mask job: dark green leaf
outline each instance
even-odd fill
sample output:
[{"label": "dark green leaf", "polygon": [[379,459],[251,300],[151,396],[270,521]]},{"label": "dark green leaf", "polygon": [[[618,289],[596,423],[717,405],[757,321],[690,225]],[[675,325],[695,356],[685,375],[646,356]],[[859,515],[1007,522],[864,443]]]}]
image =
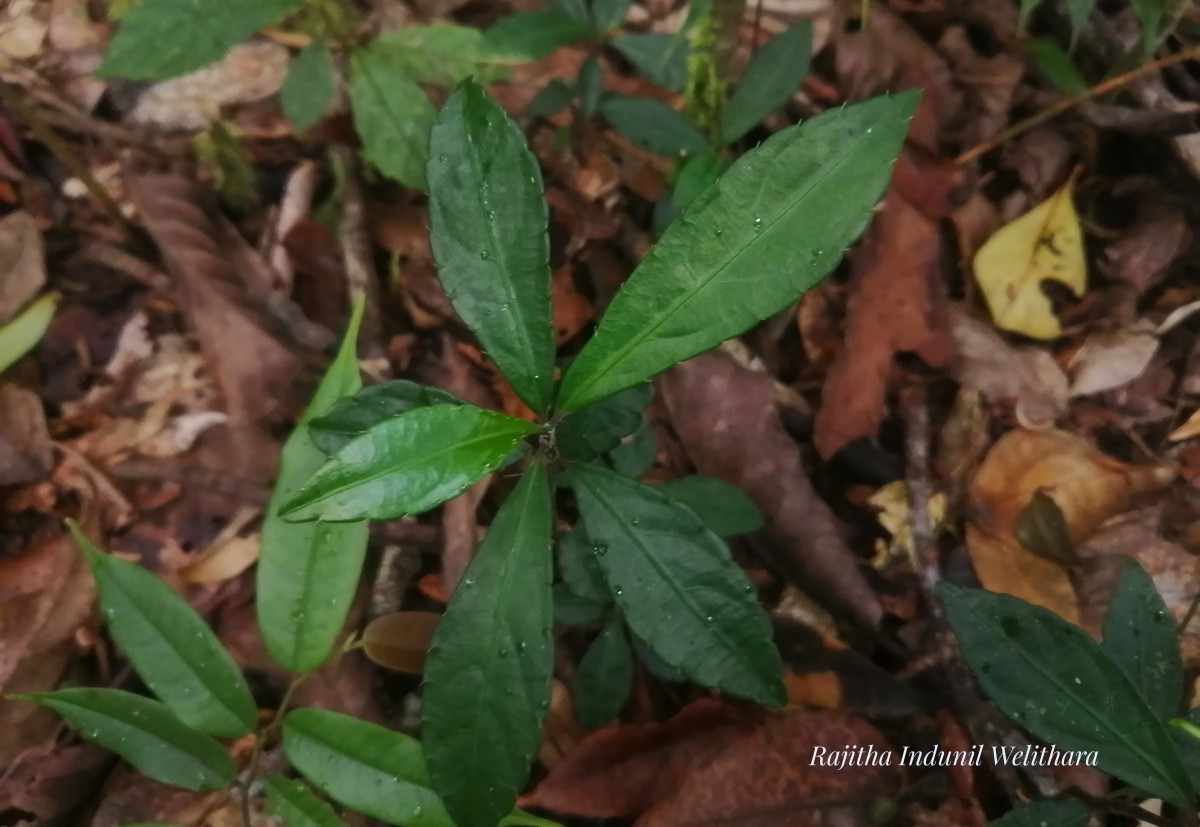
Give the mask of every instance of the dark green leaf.
[{"label": "dark green leaf", "polygon": [[603,33],[610,31],[625,22],[630,5],[630,0],[591,0],[591,17],[595,28],[598,32]]},{"label": "dark green leaf", "polygon": [[669,665],[642,640],[637,635],[632,635],[632,648],[639,662],[643,664],[649,671],[661,680],[673,683],[684,683],[688,678],[678,669]]},{"label": "dark green leaf", "polygon": [[1171,721],[1170,733],[1192,782],[1194,790],[1200,791],[1200,707],[1192,710],[1182,720],[1191,727],[1190,731],[1186,731],[1180,727],[1180,722],[1177,718]]},{"label": "dark green leaf", "polygon": [[600,622],[609,610],[609,604],[596,602],[575,593],[564,583],[556,583],[553,590],[554,623],[558,625],[575,626],[585,626]]},{"label": "dark green leaf", "polygon": [[646,472],[654,463],[657,450],[656,440],[647,418],[644,414],[632,435],[623,439],[621,443],[608,453],[608,458],[613,469],[623,475],[636,478]]},{"label": "dark green leaf", "polygon": [[779,654],[772,642],[772,627],[754,596],[753,586],[732,560],[725,544],[704,526],[694,514],[658,490],[594,465],[574,464],[569,471],[587,535],[595,545],[611,591],[634,633],[644,639],[668,664],[679,669],[694,682],[768,705],[778,706],[786,701]]},{"label": "dark green leaf", "polygon": [[1163,23],[1165,5],[1168,0],[1131,0],[1131,4],[1140,26],[1140,59],[1144,62],[1151,60],[1161,41],[1161,31]]},{"label": "dark green leaf", "polygon": [[301,419],[283,448],[277,480],[263,521],[260,555],[256,573],[256,607],[258,623],[267,651],[278,664],[298,674],[313,672],[329,659],[343,626],[359,581],[368,539],[368,526],[364,521],[333,524],[320,522],[290,523],[279,517],[281,506],[296,494],[325,460],[310,427],[338,401],[362,387],[355,350],[363,307],[361,299],[356,303],[342,346],[319,385]]},{"label": "dark green leaf", "polygon": [[429,775],[459,827],[493,827],[511,808],[529,776],[529,769],[540,742],[542,720],[548,707],[553,664],[550,543],[552,522],[552,503],[546,467],[539,462],[530,467],[494,519],[483,542],[466,571],[436,631],[425,668],[422,734],[428,746]]},{"label": "dark green leaf", "polygon": [[127,14],[109,45],[104,61],[96,72],[98,76],[156,81],[192,72],[220,59],[234,46],[248,39],[261,28],[278,20],[302,5],[302,0],[145,0]]},{"label": "dark green leaf", "polygon": [[623,438],[633,433],[642,422],[643,412],[653,396],[653,389],[650,383],[642,383],[567,415],[556,428],[556,443],[562,456],[572,460],[589,460],[616,447]]},{"label": "dark green leaf", "polygon": [[557,79],[553,79],[539,91],[527,109],[529,114],[540,117],[551,117],[567,107],[575,94],[574,86]]},{"label": "dark green leaf", "polygon": [[285,716],[283,730],[283,750],[295,768],[325,794],[348,807],[384,821],[409,827],[456,827],[440,800],[429,786],[425,759],[419,742],[407,736],[343,714],[317,709],[297,709]]},{"label": "dark green leaf", "polygon": [[440,404],[461,405],[463,400],[440,388],[422,385],[408,380],[396,380],[367,387],[334,402],[323,415],[314,418],[308,423],[313,443],[327,455],[335,453],[352,440],[383,420],[400,415],[414,409]]},{"label": "dark green leaf", "polygon": [[615,36],[610,44],[630,62],[640,75],[659,86],[674,91],[682,91],[686,82],[689,45],[686,38],[678,34],[656,33],[631,33]]},{"label": "dark green leaf", "polygon": [[672,499],[685,505],[695,513],[709,530],[720,536],[733,536],[754,532],[763,526],[765,520],[758,508],[740,488],[713,477],[693,475],[664,483],[658,487]]},{"label": "dark green leaf", "polygon": [[1066,0],[1067,10],[1071,28],[1071,44],[1074,45],[1083,29],[1095,5],[1096,0]]},{"label": "dark green leaf", "polygon": [[306,485],[281,507],[280,515],[294,521],[315,520],[338,521],[368,519],[391,519],[410,514],[422,513],[459,494],[508,459],[521,440],[537,431],[536,425],[464,404],[419,408],[381,422],[347,444],[313,473]]},{"label": "dark green leaf", "polygon": [[329,109],[333,99],[334,89],[333,57],[325,40],[316,39],[293,59],[281,91],[280,100],[282,111],[297,133],[304,133],[321,119]]},{"label": "dark green leaf", "polygon": [[600,104],[599,111],[619,133],[641,148],[657,154],[674,157],[703,153],[709,150],[709,144],[703,133],[686,119],[684,115],[656,99],[613,94],[606,96]]},{"label": "dark green leaf", "polygon": [[785,105],[798,90],[809,68],[812,43],[812,28],[810,20],[801,20],[773,38],[758,51],[748,65],[726,107],[722,124],[722,136],[726,143],[734,143],[767,116]]},{"label": "dark green leaf", "polygon": [[430,140],[431,159],[428,168],[430,241],[441,281],[455,310],[476,336],[516,392],[536,413],[546,413],[552,395],[555,348],[551,311],[551,284],[547,230],[548,214],[538,164],[526,146],[522,131],[476,82],[466,81],[450,96],[437,119]]},{"label": "dark green leaf", "polygon": [[1070,801],[1042,801],[1024,805],[1012,811],[1001,818],[990,822],[989,827],[1089,827],[1089,810],[1081,803]]},{"label": "dark green leaf", "polygon": [[613,720],[628,700],[633,680],[633,663],[631,650],[624,629],[624,623],[619,612],[615,612],[605,627],[592,643],[583,657],[574,676],[572,685],[574,705],[579,720],[585,727],[597,728]]},{"label": "dark green leaf", "polygon": [[680,167],[676,180],[670,191],[670,196],[657,203],[654,217],[656,234],[660,234],[706,189],[718,180],[724,168],[724,161],[719,155],[710,152],[687,159]]},{"label": "dark green leaf", "polygon": [[406,59],[389,49],[387,43],[378,41],[352,51],[349,64],[349,96],[356,129],[362,140],[364,156],[386,175],[410,187],[423,188],[429,134],[436,117],[436,111],[424,92],[408,74]]},{"label": "dark green leaf", "polygon": [[1042,490],[1038,488],[1018,515],[1014,528],[1015,536],[1023,547],[1037,555],[1064,565],[1077,564],[1079,560],[1064,516],[1056,501]]},{"label": "dark green leaf", "polygon": [[303,782],[277,775],[270,775],[265,780],[269,811],[282,820],[290,827],[342,827],[343,822],[329,805],[315,796]]},{"label": "dark green leaf", "polygon": [[788,305],[827,274],[841,258],[844,248],[862,232],[885,185],[919,95],[906,92],[827,112],[800,125],[783,130],[742,157],[669,228],[613,300],[593,337],[572,363],[561,385],[559,411],[572,411],[646,379],[737,334]]},{"label": "dark green leaf", "polygon": [[603,605],[611,602],[611,597],[605,577],[596,555],[596,548],[587,537],[581,524],[578,524],[558,539],[557,556],[563,580],[575,594]]},{"label": "dark green leaf", "polygon": [[386,50],[394,66],[401,69],[415,81],[436,86],[450,87],[473,75],[482,80],[488,73],[481,54],[483,33],[475,28],[450,24],[437,24],[424,26],[406,26],[382,35],[374,41],[380,49]]},{"label": "dark green leaf", "polygon": [[554,12],[523,12],[506,16],[485,32],[481,49],[482,53],[489,58],[523,62],[537,61],[549,55],[561,47],[589,36],[591,29],[586,22],[574,20]]},{"label": "dark green leaf", "polygon": [[1062,750],[1096,752],[1097,766],[1110,774],[1180,807],[1191,803],[1191,781],[1165,727],[1118,667],[1084,631],[1045,609],[1005,595],[957,587],[943,581],[938,587],[964,658],[987,695],[1007,714],[1037,737]]},{"label": "dark green leaf", "polygon": [[1026,31],[1029,17],[1046,0],[1020,0],[1019,15],[1019,20],[1018,24],[1019,28],[1022,33]]},{"label": "dark green leaf", "polygon": [[1173,618],[1150,577],[1136,561],[1129,559],[1110,604],[1104,623],[1102,648],[1119,666],[1145,699],[1153,712],[1164,721],[1174,716],[1178,711],[1183,692],[1184,678],[1179,641]]},{"label": "dark green leaf", "polygon": [[93,546],[75,522],[68,521],[68,526],[95,579],[101,609],[111,635],[148,687],[187,725],[202,733],[224,737],[238,737],[252,730],[257,720],[257,707],[240,670],[211,629],[189,604],[161,579],[141,566],[112,557]]},{"label": "dark green leaf", "polygon": [[581,66],[578,76],[577,87],[580,100],[580,112],[586,118],[590,118],[596,113],[603,90],[603,72],[597,59],[594,55],[588,57]]},{"label": "dark green leaf", "polygon": [[1050,38],[1041,37],[1030,40],[1026,45],[1026,57],[1058,91],[1073,97],[1082,95],[1088,91],[1088,84],[1070,58],[1063,50],[1056,41]]},{"label": "dark green leaf", "polygon": [[233,780],[236,770],[233,760],[221,745],[184,724],[163,704],[151,699],[115,689],[76,688],[38,694],[11,696],[16,699],[33,701],[58,713],[86,739],[116,753],[145,775],[154,780],[191,790],[216,790],[228,786]]},{"label": "dark green leaf", "polygon": [[550,5],[551,9],[561,16],[574,21],[585,24],[590,25],[591,20],[587,8],[587,0],[551,0]]}]

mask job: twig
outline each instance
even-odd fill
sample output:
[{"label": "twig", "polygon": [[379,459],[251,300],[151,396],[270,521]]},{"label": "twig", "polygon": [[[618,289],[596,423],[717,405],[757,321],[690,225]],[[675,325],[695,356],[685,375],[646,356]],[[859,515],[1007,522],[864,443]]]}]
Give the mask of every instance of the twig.
[{"label": "twig", "polygon": [[1108,79],[1092,87],[1080,96],[1064,99],[1014,124],[993,137],[960,154],[955,160],[956,165],[966,164],[1029,130],[1078,105],[1124,86],[1137,79],[1169,66],[1200,58],[1200,44],[1169,56],[1145,63],[1136,68]]}]

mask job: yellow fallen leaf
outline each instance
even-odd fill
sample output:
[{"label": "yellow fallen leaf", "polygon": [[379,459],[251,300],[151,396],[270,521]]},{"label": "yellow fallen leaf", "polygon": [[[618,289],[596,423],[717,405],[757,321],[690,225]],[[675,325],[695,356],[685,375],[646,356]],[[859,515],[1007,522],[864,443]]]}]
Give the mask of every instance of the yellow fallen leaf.
[{"label": "yellow fallen leaf", "polygon": [[1185,423],[1171,433],[1168,438],[1172,441],[1180,441],[1193,438],[1200,435],[1200,409],[1197,409]]},{"label": "yellow fallen leaf", "polygon": [[[868,502],[880,510],[876,517],[881,527],[891,534],[891,540],[876,539],[876,554],[870,564],[877,569],[884,569],[897,558],[904,560],[913,571],[917,568],[917,556],[909,513],[907,484],[903,481],[896,481],[883,486],[869,497]],[[945,522],[946,499],[943,493],[934,493],[928,503],[929,518],[934,534],[940,532]]]},{"label": "yellow fallen leaf", "polygon": [[974,273],[996,325],[1003,329],[1046,341],[1061,336],[1061,327],[1042,288],[1043,281],[1050,280],[1060,282],[1079,297],[1086,289],[1086,267],[1080,225],[1073,203],[1073,192],[1078,168],[1060,189],[1041,204],[998,230],[979,250],[974,259]]}]

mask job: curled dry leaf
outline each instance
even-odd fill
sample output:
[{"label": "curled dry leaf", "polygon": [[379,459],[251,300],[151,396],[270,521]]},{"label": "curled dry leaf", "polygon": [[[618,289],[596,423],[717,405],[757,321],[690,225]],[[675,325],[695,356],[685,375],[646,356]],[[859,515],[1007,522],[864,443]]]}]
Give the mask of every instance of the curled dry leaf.
[{"label": "curled dry leaf", "polygon": [[710,699],[691,704],[665,724],[613,726],[590,735],[552,769],[549,775],[522,804],[544,808],[553,812],[594,818],[637,817],[636,827],[673,827],[697,823],[742,824],[766,814],[788,812],[789,823],[805,827],[821,824],[821,808],[856,802],[865,803],[870,793],[891,790],[899,779],[893,767],[865,768],[849,773],[811,763],[814,747],[832,750],[870,745],[887,750],[886,738],[867,722],[843,713],[794,710],[775,715],[737,708]]},{"label": "curled dry leaf", "polygon": [[1013,430],[1000,439],[988,454],[971,484],[972,517],[967,526],[968,553],[983,586],[992,591],[1006,593],[1050,609],[1071,622],[1080,623],[1079,604],[1066,568],[1026,550],[1016,538],[1016,521],[1036,492],[1041,491],[1054,500],[1062,514],[1071,540],[1077,547],[1106,520],[1129,509],[1133,497],[1163,487],[1175,477],[1175,468],[1164,465],[1130,465],[1103,455],[1082,438],[1063,431]]},{"label": "curled dry leaf", "polygon": [[1082,347],[1073,357],[1068,366],[1072,373],[1071,396],[1080,396],[1104,392],[1127,385],[1142,375],[1158,351],[1159,341],[1153,324],[1146,320],[1140,320],[1124,328],[1114,331],[1103,331],[1090,334]]},{"label": "curled dry leaf", "polygon": [[421,674],[432,638],[440,617],[439,613],[419,611],[401,611],[384,615],[373,620],[363,631],[362,638],[365,653],[375,663],[386,668],[413,674]]},{"label": "curled dry leaf", "polygon": [[700,473],[717,477],[741,488],[762,511],[778,552],[773,562],[787,575],[859,621],[874,627],[883,615],[873,589],[859,570],[859,563],[842,538],[833,514],[814,490],[805,473],[798,448],[785,431],[775,408],[775,388],[771,377],[744,368],[722,351],[714,351],[677,365],[659,377],[659,387],[679,438]]}]

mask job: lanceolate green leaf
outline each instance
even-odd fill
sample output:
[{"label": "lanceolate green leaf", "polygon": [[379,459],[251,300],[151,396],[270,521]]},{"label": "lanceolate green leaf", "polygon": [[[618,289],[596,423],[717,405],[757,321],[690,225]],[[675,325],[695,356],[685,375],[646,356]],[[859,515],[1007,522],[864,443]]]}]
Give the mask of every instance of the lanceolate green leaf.
[{"label": "lanceolate green leaf", "polygon": [[454,594],[437,630],[426,662],[422,734],[426,744],[431,780],[459,827],[492,827],[510,810],[526,780],[541,737],[541,723],[549,703],[553,653],[551,634],[551,496],[545,465],[533,464],[495,517],[487,535]]},{"label": "lanceolate green leaf", "polygon": [[279,513],[288,520],[320,520],[333,521],[392,518],[424,512],[455,496],[503,463],[520,441],[538,430],[536,425],[462,403],[422,408],[382,421],[343,447],[314,472],[306,485],[284,504]]},{"label": "lanceolate green leaf", "polygon": [[409,737],[343,714],[317,709],[297,709],[286,715],[283,728],[283,750],[296,769],[327,795],[348,807],[389,823],[411,827],[456,827],[439,799],[429,786],[427,770],[420,743]]},{"label": "lanceolate green leaf", "polygon": [[224,737],[238,737],[250,731],[256,723],[256,705],[240,670],[205,621],[179,595],[154,574],[136,564],[117,559],[95,548],[73,520],[67,523],[95,578],[101,610],[112,636],[148,687],[187,725],[202,733]]},{"label": "lanceolate green leaf", "polygon": [[44,295],[32,302],[17,316],[0,327],[0,373],[6,370],[38,344],[53,318],[59,302],[60,296],[56,291]]},{"label": "lanceolate green leaf", "polygon": [[1097,767],[1153,795],[1179,806],[1189,806],[1193,796],[1190,778],[1165,727],[1118,667],[1084,631],[1042,608],[1005,595],[957,587],[943,581],[938,587],[964,658],[987,695],[1008,715],[1040,739],[1065,751],[1096,751]]},{"label": "lanceolate green leaf", "polygon": [[314,442],[309,425],[339,399],[362,387],[355,350],[363,308],[361,299],[356,305],[340,350],[318,387],[304,415],[284,446],[277,480],[263,523],[257,577],[256,609],[259,627],[269,654],[281,666],[301,674],[315,670],[329,658],[343,626],[359,580],[368,538],[368,527],[364,521],[333,524],[320,522],[288,523],[279,516],[280,506],[296,493],[326,458]]},{"label": "lanceolate green leaf", "polygon": [[616,296],[590,341],[571,365],[560,389],[559,410],[571,411],[644,380],[735,335],[785,307],[834,268],[846,246],[861,233],[885,187],[918,95],[907,92],[830,111],[779,133],[739,159],[673,223]]},{"label": "lanceolate green leaf", "polygon": [[343,823],[333,810],[330,805],[316,797],[303,782],[275,775],[265,778],[265,784],[270,812],[283,820],[288,827],[342,827]]},{"label": "lanceolate green leaf", "polygon": [[91,688],[75,688],[46,693],[14,697],[36,702],[57,712],[86,739],[116,753],[145,775],[158,781],[192,790],[214,790],[229,786],[237,769],[227,751],[216,742],[192,729],[182,722],[163,704],[148,698],[119,690]]},{"label": "lanceolate green leaf", "polygon": [[722,127],[722,136],[728,144],[736,141],[768,115],[786,104],[796,92],[808,71],[812,42],[812,28],[810,20],[802,20],[774,37],[757,52],[747,67],[726,107]]},{"label": "lanceolate green leaf", "polygon": [[570,476],[586,530],[615,599],[630,627],[668,664],[679,669],[692,681],[768,705],[781,705],[785,700],[780,658],[773,643],[771,625],[755,598],[753,586],[732,560],[725,544],[702,524],[695,514],[653,487],[589,464],[574,464]]},{"label": "lanceolate green leaf", "polygon": [[410,187],[423,188],[429,133],[437,113],[423,90],[407,73],[405,61],[390,52],[386,43],[376,42],[355,50],[350,56],[349,79],[350,102],[356,128],[363,142],[365,156],[384,174]]},{"label": "lanceolate green leaf", "polygon": [[332,103],[334,92],[334,71],[332,54],[324,40],[317,39],[297,55],[290,66],[280,94],[280,100],[282,111],[298,133],[305,132],[323,117]]},{"label": "lanceolate green leaf", "polygon": [[704,153],[710,149],[705,135],[683,115],[657,99],[613,94],[606,96],[600,104],[599,111],[619,133],[638,146],[650,152],[672,157]]},{"label": "lanceolate green leaf", "polygon": [[438,118],[430,137],[430,161],[426,174],[429,190],[430,240],[440,279],[453,306],[522,399],[537,413],[546,413],[552,392],[554,359],[546,201],[543,197],[540,170],[519,128],[476,82],[467,80],[449,97]]},{"label": "lanceolate green leaf", "polygon": [[1183,693],[1184,677],[1179,641],[1173,618],[1150,577],[1138,563],[1130,559],[1126,565],[1104,621],[1102,649],[1115,661],[1137,689],[1160,720],[1166,721],[1178,713]]},{"label": "lanceolate green leaf", "polygon": [[573,701],[579,721],[586,727],[597,728],[613,720],[619,713],[629,697],[633,676],[633,658],[620,613],[616,612],[593,642],[581,660],[573,680]]},{"label": "lanceolate green leaf", "polygon": [[762,527],[765,520],[754,502],[739,488],[716,478],[700,475],[692,475],[662,484],[658,487],[672,499],[690,508],[710,530],[720,536],[733,536],[750,533]]},{"label": "lanceolate green leaf", "polygon": [[101,77],[117,77],[138,80],[162,80],[199,69],[221,58],[233,46],[247,39],[261,28],[299,8],[303,0],[145,0],[124,17],[97,72]]},{"label": "lanceolate green leaf", "polygon": [[441,388],[421,385],[407,380],[396,380],[364,388],[333,403],[324,414],[308,422],[313,441],[325,454],[333,454],[350,441],[385,419],[396,416],[417,408],[440,404],[460,405],[463,401]]}]

